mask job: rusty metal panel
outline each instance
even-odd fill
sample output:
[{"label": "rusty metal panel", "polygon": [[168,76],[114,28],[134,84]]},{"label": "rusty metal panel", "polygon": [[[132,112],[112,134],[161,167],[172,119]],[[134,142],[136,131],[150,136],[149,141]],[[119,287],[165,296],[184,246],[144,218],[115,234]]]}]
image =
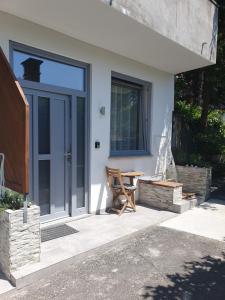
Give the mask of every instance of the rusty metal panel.
[{"label": "rusty metal panel", "polygon": [[0,47],[0,153],[5,153],[5,181],[6,187],[10,188],[20,193],[24,193],[25,194],[29,192],[29,106],[20,84],[15,77],[8,61]]}]

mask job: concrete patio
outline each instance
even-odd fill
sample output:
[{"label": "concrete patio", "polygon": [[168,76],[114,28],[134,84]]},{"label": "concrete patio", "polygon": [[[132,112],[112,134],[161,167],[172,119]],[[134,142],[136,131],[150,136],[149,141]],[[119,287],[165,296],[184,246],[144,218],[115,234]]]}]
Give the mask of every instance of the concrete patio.
[{"label": "concrete patio", "polygon": [[179,215],[174,219],[168,220],[162,223],[160,226],[185,232],[213,239],[220,241],[225,241],[225,201],[216,199],[210,199],[208,202],[204,202],[199,206],[182,214],[183,215]]},{"label": "concrete patio", "polygon": [[[182,235],[181,231],[193,234],[197,236],[201,236],[219,241],[225,241],[225,202],[212,199],[195,208],[180,215],[166,211],[162,211],[138,205],[136,213],[132,212],[126,212],[120,218],[115,214],[109,214],[105,213],[100,215],[92,215],[83,219],[75,220],[67,219],[67,225],[77,230],[77,233],[42,243],[41,248],[41,262],[20,269],[13,274],[17,287],[21,288],[39,280],[42,278],[46,278],[51,274],[60,270],[69,268],[74,258],[80,254],[85,255],[85,252],[89,251],[117,240],[121,238],[128,238],[133,236],[132,234],[144,229],[151,231],[151,227],[155,225],[158,227],[172,229],[176,231],[177,242]],[[0,295],[13,289],[9,282],[0,274]],[[41,226],[46,227],[46,224]]]},{"label": "concrete patio", "polygon": [[64,299],[69,300],[79,299],[92,300],[172,300],[176,299],[183,300],[224,300],[225,290],[224,280],[225,272],[225,243],[191,234],[157,226],[152,226],[87,252],[76,256],[66,268],[62,265],[55,272],[43,277],[39,280],[34,280],[32,284],[21,289],[15,290],[9,295],[3,295],[2,300],[60,300]]},{"label": "concrete patio", "polygon": [[79,232],[77,233],[42,243],[41,248],[41,261],[32,265],[20,269],[13,274],[14,278],[14,284],[20,288],[31,283],[52,272],[58,268],[60,264],[70,264],[70,259],[77,255],[98,247],[125,236],[136,232],[147,227],[158,224],[168,219],[172,218],[177,215],[170,212],[157,210],[138,205],[136,213],[127,211],[120,217],[115,214],[109,214],[105,213],[100,215],[95,215],[85,218],[68,222],[67,225],[75,229]]}]

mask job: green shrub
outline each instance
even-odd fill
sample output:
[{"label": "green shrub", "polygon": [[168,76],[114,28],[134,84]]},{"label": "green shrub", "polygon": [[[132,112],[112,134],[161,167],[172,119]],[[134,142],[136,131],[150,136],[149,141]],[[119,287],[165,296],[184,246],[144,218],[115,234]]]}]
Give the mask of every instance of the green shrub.
[{"label": "green shrub", "polygon": [[209,162],[205,161],[201,155],[197,153],[186,153],[180,150],[173,150],[173,153],[176,164],[181,165],[191,165],[201,167],[210,167],[211,165]]},{"label": "green shrub", "polygon": [[225,164],[224,162],[222,163],[215,163],[212,165],[213,169],[213,178],[224,178],[225,176]]},{"label": "green shrub", "polygon": [[208,115],[208,123],[207,127],[203,129],[201,126],[201,107],[199,106],[189,104],[184,101],[179,101],[175,103],[175,114],[178,115],[181,123],[181,135],[180,139],[181,149],[173,149],[174,159],[177,164],[186,165],[192,165],[200,167],[207,167],[212,166],[213,170],[213,177],[225,176],[225,161],[215,162],[215,156],[219,156],[223,157],[225,154],[225,124],[223,116],[225,111],[215,109],[211,109]]},{"label": "green shrub", "polygon": [[[178,101],[175,106],[175,112],[181,117],[183,130],[188,130],[188,137],[186,134],[184,138],[188,140],[189,150],[188,148],[188,153],[193,153],[202,156],[203,161],[208,161],[210,162],[213,155],[218,155],[225,154],[225,123],[223,117],[224,111],[214,109],[209,112],[208,117],[208,125],[206,128],[202,129],[200,125],[201,113],[201,107],[191,105],[183,101]],[[186,141],[180,141],[183,143],[188,142]]]},{"label": "green shrub", "polygon": [[182,115],[185,120],[188,121],[192,122],[196,120],[200,120],[201,114],[201,107],[199,106],[189,104],[184,101],[177,101],[175,104],[175,111],[181,115]]},{"label": "green shrub", "polygon": [[9,189],[5,189],[1,198],[0,199],[0,211],[7,209],[17,210],[23,207],[24,201],[24,197],[23,195]]}]

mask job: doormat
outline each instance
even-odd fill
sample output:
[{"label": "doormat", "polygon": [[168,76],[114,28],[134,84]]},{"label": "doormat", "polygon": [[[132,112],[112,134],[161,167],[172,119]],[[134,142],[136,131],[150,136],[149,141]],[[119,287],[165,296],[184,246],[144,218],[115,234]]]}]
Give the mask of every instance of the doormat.
[{"label": "doormat", "polygon": [[51,226],[41,229],[41,242],[44,242],[56,239],[62,237],[74,234],[79,232],[77,230],[65,224],[59,224],[61,225],[57,225]]}]

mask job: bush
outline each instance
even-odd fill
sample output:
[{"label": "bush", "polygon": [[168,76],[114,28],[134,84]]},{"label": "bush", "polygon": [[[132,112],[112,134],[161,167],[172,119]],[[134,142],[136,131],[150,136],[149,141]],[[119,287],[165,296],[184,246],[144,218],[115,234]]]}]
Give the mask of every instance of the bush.
[{"label": "bush", "polygon": [[[203,161],[211,162],[212,157],[215,155],[220,155],[225,154],[225,123],[223,118],[224,112],[220,110],[211,110],[208,115],[208,125],[206,128],[202,129],[200,125],[201,111],[201,106],[193,106],[183,101],[178,101],[175,106],[175,112],[181,117],[182,121],[182,127],[187,130],[188,127],[188,136],[189,136],[188,140],[189,148],[187,152],[202,156]],[[181,141],[182,145],[188,142],[186,141]],[[187,139],[187,134],[183,138]]]},{"label": "bush", "polygon": [[5,189],[1,198],[0,199],[0,211],[8,209],[17,210],[23,207],[24,203],[24,197],[23,195],[9,189]]},{"label": "bush", "polygon": [[197,153],[186,153],[180,150],[173,150],[174,159],[176,163],[176,164],[181,165],[190,165],[200,167],[210,167],[211,165],[212,164],[206,161],[205,161],[201,155]]},{"label": "bush", "polygon": [[175,105],[175,115],[180,123],[181,132],[180,136],[179,149],[173,149],[174,159],[177,164],[186,165],[192,165],[200,167],[207,167],[212,166],[213,170],[213,174],[215,177],[220,176],[224,176],[225,172],[225,161],[215,161],[215,157],[224,157],[225,153],[225,132],[224,111],[215,109],[211,110],[208,115],[208,124],[206,128],[202,128],[200,123],[201,119],[201,106],[191,105],[183,101],[178,101]]}]

